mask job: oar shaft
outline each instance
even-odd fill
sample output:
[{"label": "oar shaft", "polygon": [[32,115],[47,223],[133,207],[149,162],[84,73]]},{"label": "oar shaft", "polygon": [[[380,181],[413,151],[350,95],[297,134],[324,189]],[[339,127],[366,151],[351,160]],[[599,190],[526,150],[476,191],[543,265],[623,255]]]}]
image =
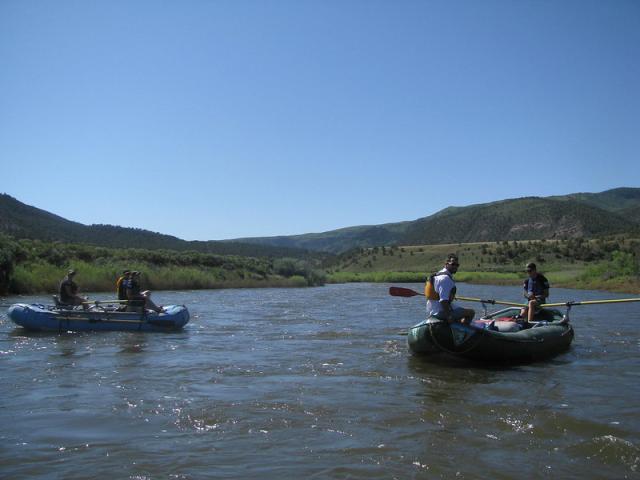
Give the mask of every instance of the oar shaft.
[{"label": "oar shaft", "polygon": [[[553,307],[602,304],[615,303],[640,302],[640,298],[630,298],[626,299],[597,300],[576,302],[571,301],[567,302],[549,303],[540,305],[540,307]],[[526,307],[526,304],[489,299],[484,299],[471,297],[457,296],[456,300],[477,302],[491,304],[520,307]],[[410,297],[419,295],[422,296],[425,294],[407,288],[397,287],[390,287],[389,293],[394,296]]]},{"label": "oar shaft", "polygon": [[635,302],[639,302],[640,298],[631,298],[629,299],[622,299],[600,300],[573,302],[552,303],[540,305],[542,307],[548,307],[567,306],[588,305],[599,304],[618,303]]},{"label": "oar shaft", "polygon": [[469,301],[484,303],[501,305],[512,306],[523,307],[527,305],[518,303],[502,301],[491,299],[486,299],[476,298],[470,297],[456,296],[456,300]]},{"label": "oar shaft", "polygon": [[91,304],[110,303],[126,303],[130,301],[128,300],[95,300],[93,301],[86,301],[81,303],[86,304]]}]

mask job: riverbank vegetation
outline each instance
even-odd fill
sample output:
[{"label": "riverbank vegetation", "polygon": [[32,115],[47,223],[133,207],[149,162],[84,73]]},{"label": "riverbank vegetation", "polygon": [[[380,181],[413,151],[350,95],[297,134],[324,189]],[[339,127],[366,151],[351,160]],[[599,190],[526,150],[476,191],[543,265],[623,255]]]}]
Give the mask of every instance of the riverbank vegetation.
[{"label": "riverbank vegetation", "polygon": [[539,271],[543,272],[555,287],[595,289],[632,293],[640,293],[640,239],[623,236],[587,240],[581,239],[523,241],[410,246],[379,247],[355,249],[337,257],[330,263],[326,263],[327,281],[336,283],[364,281],[369,282],[425,282],[427,275],[441,269],[447,254],[453,251],[459,255],[461,267],[455,278],[460,282],[514,285],[519,284],[524,276],[523,270],[526,263],[532,261],[537,263]]},{"label": "riverbank vegetation", "polygon": [[281,258],[258,258],[239,256],[210,254],[191,251],[151,250],[132,248],[118,249],[71,243],[50,242],[25,239],[17,240],[5,235],[0,235],[0,293],[28,294],[56,292],[60,281],[69,267],[77,271],[77,280],[83,291],[111,291],[119,274],[125,269],[142,271],[143,288],[163,290],[199,289],[254,287],[294,287],[322,285],[325,279],[324,274],[311,259]]},{"label": "riverbank vegetation", "polygon": [[152,250],[133,248],[111,248],[80,244],[23,239],[19,240],[0,234],[0,293],[26,294],[55,292],[67,269],[72,267],[78,271],[77,280],[83,291],[112,291],[118,274],[125,268],[141,271],[144,288],[162,290],[267,287],[298,287],[351,282],[417,283],[425,281],[427,275],[440,269],[448,253],[457,252],[462,266],[455,278],[461,282],[512,285],[518,285],[524,276],[523,267],[528,261],[534,261],[555,287],[594,289],[633,293],[640,293],[640,239],[624,236],[593,239],[548,240],[361,248],[333,257],[322,254],[305,258],[259,258],[230,255],[219,255],[192,251]]}]

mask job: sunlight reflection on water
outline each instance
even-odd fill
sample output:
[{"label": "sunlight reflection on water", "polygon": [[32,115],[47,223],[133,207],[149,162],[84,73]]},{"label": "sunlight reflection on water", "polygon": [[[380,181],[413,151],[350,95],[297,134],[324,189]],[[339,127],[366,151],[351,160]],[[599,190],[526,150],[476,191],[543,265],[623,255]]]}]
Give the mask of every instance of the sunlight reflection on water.
[{"label": "sunlight reflection on water", "polygon": [[[83,478],[92,470],[96,478],[198,478],[209,476],[225,478],[366,478],[449,477],[459,472],[462,477],[495,476],[501,477],[590,476],[597,470],[603,477],[622,478],[638,472],[640,425],[637,404],[640,393],[637,378],[640,367],[637,304],[574,308],[572,314],[576,337],[572,350],[546,362],[510,367],[483,367],[459,360],[430,362],[409,355],[401,331],[423,319],[424,300],[389,297],[385,284],[351,284],[302,289],[230,290],[153,293],[163,304],[184,303],[191,309],[192,321],[183,332],[148,334],[119,332],[50,334],[28,333],[14,326],[0,310],[0,372],[5,388],[0,403],[3,447],[0,451],[1,478],[50,478],[51,472],[61,478]],[[461,285],[465,295],[518,299],[519,288]],[[556,289],[554,298],[581,299],[614,298],[609,294]],[[46,301],[35,296],[29,302]]]}]

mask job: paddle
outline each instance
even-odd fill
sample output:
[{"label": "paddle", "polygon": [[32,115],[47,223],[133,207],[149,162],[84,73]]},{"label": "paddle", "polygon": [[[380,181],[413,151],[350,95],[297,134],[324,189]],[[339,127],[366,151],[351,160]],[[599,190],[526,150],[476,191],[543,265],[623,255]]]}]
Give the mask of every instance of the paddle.
[{"label": "paddle", "polygon": [[[628,299],[616,299],[604,300],[582,301],[573,301],[543,304],[539,307],[549,307],[570,306],[583,305],[602,304],[613,303],[636,302],[640,301],[640,298],[630,298]],[[524,307],[525,304],[501,301],[490,299],[484,299],[458,296],[456,299],[466,301],[472,301],[490,304]],[[396,287],[389,287],[389,294],[393,296],[411,297],[425,294],[406,288]]]},{"label": "paddle", "polygon": [[421,293],[415,291],[411,289],[399,287],[393,287],[393,286],[389,288],[389,294],[393,296],[410,297],[411,297],[418,295],[423,295],[425,294]]},{"label": "paddle", "polygon": [[[508,302],[491,299],[484,299],[468,297],[457,296],[455,299],[465,301],[472,301],[484,303],[493,304],[523,307],[527,305],[518,303]],[[389,294],[393,296],[410,297],[417,296],[419,295],[424,296],[424,294],[415,291],[407,288],[397,287],[389,287]]]}]

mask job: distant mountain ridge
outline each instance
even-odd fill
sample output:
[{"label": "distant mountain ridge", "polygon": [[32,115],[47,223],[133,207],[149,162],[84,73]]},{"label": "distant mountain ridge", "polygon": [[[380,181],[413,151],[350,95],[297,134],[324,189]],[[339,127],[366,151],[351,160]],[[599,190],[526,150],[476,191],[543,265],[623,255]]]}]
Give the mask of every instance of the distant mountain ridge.
[{"label": "distant mountain ridge", "polygon": [[146,230],[106,225],[83,225],[22,203],[7,194],[0,194],[0,231],[15,237],[91,244],[110,247],[183,250],[192,250],[207,253],[250,256],[295,257],[307,256],[311,252],[340,253],[356,247],[369,247],[387,245],[410,245],[545,239],[579,237],[592,237],[622,233],[640,232],[640,188],[624,187],[597,193],[577,193],[561,196],[539,197],[526,197],[460,207],[448,207],[429,216],[412,221],[349,227],[326,232],[272,237],[256,237],[217,241],[186,241],[176,237]]},{"label": "distant mountain ridge", "polygon": [[233,241],[270,245],[293,246],[336,253],[340,253],[355,247],[369,247],[394,244],[405,245],[436,244],[512,240],[526,240],[577,237],[590,237],[635,231],[640,227],[640,188],[623,187],[598,193],[578,193],[561,196],[543,197],[526,197],[461,207],[448,207],[429,216],[412,221],[370,226],[359,226],[319,233],[274,237],[241,238]]},{"label": "distant mountain ridge", "polygon": [[153,250],[162,249],[182,251],[192,250],[204,253],[261,257],[293,257],[300,258],[310,255],[307,251],[297,248],[272,247],[267,245],[218,241],[188,241],[172,236],[141,229],[98,224],[89,226],[68,220],[44,210],[25,204],[6,194],[0,194],[0,232],[19,238],[27,238],[48,241],[58,241],[72,243],[84,243],[99,246],[119,248],[143,248]]}]

